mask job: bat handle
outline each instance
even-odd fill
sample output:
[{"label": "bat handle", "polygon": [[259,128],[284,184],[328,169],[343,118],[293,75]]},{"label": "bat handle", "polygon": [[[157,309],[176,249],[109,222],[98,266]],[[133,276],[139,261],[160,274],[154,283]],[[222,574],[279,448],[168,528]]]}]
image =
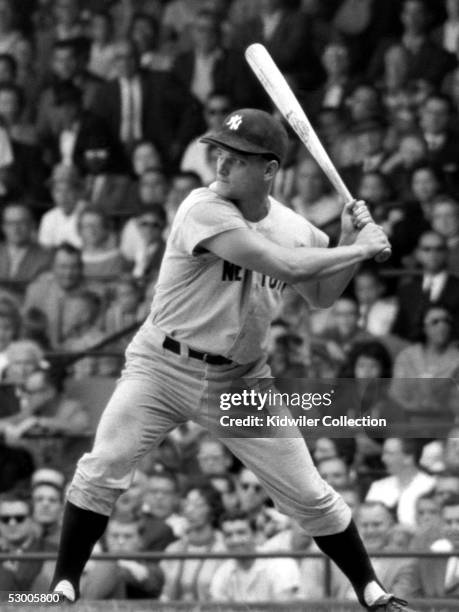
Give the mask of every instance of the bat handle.
[{"label": "bat handle", "polygon": [[374,258],[377,263],[382,263],[386,261],[390,258],[392,254],[392,249],[389,247],[387,247],[384,249],[379,253]]}]

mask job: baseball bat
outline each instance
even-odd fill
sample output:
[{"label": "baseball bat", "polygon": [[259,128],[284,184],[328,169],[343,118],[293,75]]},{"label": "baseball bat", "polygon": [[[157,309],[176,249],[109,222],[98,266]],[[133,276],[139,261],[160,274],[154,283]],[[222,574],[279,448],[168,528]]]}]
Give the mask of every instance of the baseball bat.
[{"label": "baseball bat", "polygon": [[[245,52],[246,59],[252,70],[279,110],[291,126],[328,178],[345,203],[355,200],[351,194],[322,144],[296,97],[282,74],[267,50],[262,44],[254,43],[249,46]],[[375,257],[376,262],[384,262],[391,256],[391,250],[388,246]]]}]

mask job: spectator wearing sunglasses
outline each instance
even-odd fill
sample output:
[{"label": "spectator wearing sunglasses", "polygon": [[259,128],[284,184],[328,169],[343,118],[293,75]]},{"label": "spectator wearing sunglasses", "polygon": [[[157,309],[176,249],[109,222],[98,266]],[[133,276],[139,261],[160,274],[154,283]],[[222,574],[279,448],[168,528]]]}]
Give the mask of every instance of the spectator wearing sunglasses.
[{"label": "spectator wearing sunglasses", "polygon": [[442,379],[450,378],[459,367],[459,350],[452,336],[453,319],[448,308],[439,303],[428,305],[422,318],[423,330],[419,342],[402,350],[395,362],[391,392],[394,398],[413,416],[422,415],[431,420],[436,416],[441,417],[450,416],[450,411],[455,407],[449,404],[452,400],[451,389]]},{"label": "spectator wearing sunglasses", "polygon": [[268,498],[268,495],[259,481],[255,474],[246,468],[243,468],[238,475],[237,484],[237,488],[239,496],[241,510],[248,513],[254,517],[261,511]]},{"label": "spectator wearing sunglasses", "polygon": [[[215,170],[214,166],[211,162],[209,151],[212,145],[201,143],[199,138],[195,138],[187,147],[182,157],[180,166],[182,171],[187,171],[194,172],[199,175],[204,185],[208,185],[215,180]],[[204,105],[204,116],[206,123],[206,127],[208,131],[217,129],[232,109],[232,103],[228,95],[222,92],[215,91],[209,94]]]},{"label": "spectator wearing sunglasses", "polygon": [[[56,549],[44,542],[38,534],[38,530],[32,519],[30,501],[19,493],[5,493],[0,496],[0,538],[1,552],[19,553],[40,552],[49,552]],[[52,564],[36,560],[32,561],[5,561],[0,567],[0,591],[19,591],[46,592]]]},{"label": "spectator wearing sunglasses", "polygon": [[444,305],[449,311],[452,321],[452,335],[457,338],[459,327],[459,280],[448,272],[448,250],[445,238],[436,232],[427,231],[420,236],[415,253],[416,260],[420,267],[422,273],[408,282],[400,286],[398,293],[399,310],[392,332],[411,341],[417,341],[422,325],[422,317],[426,306],[431,303]]}]

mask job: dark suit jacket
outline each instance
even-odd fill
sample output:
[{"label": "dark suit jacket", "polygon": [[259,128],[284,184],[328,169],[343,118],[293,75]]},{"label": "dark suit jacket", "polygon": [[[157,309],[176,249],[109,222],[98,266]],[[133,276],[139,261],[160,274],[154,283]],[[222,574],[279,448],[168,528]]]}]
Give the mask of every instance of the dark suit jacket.
[{"label": "dark suit jacket", "polygon": [[[87,149],[93,149],[108,148],[111,152],[112,158],[110,161],[111,167],[115,170],[121,169],[128,166],[128,160],[126,159],[119,139],[114,137],[109,128],[105,120],[94,113],[90,111],[85,111],[81,114],[73,154],[73,161],[82,174],[86,173],[86,169],[84,161],[84,154]],[[44,138],[42,138],[42,144],[48,164],[53,165],[59,163],[61,159],[60,146],[60,132],[50,133]]]},{"label": "dark suit jacket", "polygon": [[25,284],[35,280],[37,276],[51,267],[53,255],[50,251],[37,244],[31,244],[21,262],[15,275],[11,277],[9,271],[10,264],[8,250],[5,243],[0,243],[0,280],[8,279],[20,282]]},{"label": "dark suit jacket", "polygon": [[[408,80],[425,79],[439,86],[440,86],[445,75],[456,66],[456,58],[429,39],[426,39],[419,51],[415,54],[408,50],[409,61],[408,68]],[[369,70],[369,79],[376,80],[382,76],[384,68],[384,55],[388,48],[393,44],[402,44],[400,39],[386,39],[380,43],[371,62]]]},{"label": "dark suit jacket", "polygon": [[12,139],[11,142],[13,154],[13,162],[8,168],[8,172],[11,178],[11,184],[14,195],[25,196],[27,200],[39,201],[42,202],[48,199],[48,193],[45,184],[47,170],[42,160],[42,152],[38,146],[23,143]]},{"label": "dark suit jacket", "polygon": [[421,598],[453,598],[455,599],[459,597],[459,584],[451,590],[445,591],[445,581],[448,559],[446,558],[436,558],[433,552],[433,557],[420,559],[414,564],[413,581],[413,590],[412,597]]},{"label": "dark suit jacket", "polygon": [[253,42],[261,42],[266,46],[281,71],[287,75],[294,76],[301,87],[306,88],[318,86],[324,77],[324,72],[320,62],[313,48],[309,19],[303,12],[295,10],[284,9],[279,23],[269,40],[264,39],[262,22],[259,17],[248,20],[235,34],[234,43],[237,48],[244,49]]},{"label": "dark suit jacket", "polygon": [[[397,317],[392,331],[398,335],[411,341],[418,339],[421,331],[422,319],[423,310],[429,302],[422,290],[422,276],[420,276],[401,286],[398,293],[399,309]],[[456,338],[459,334],[459,279],[451,275],[448,275],[447,281],[442,292],[436,302],[445,306],[451,311],[454,321],[454,334]]]},{"label": "dark suit jacket", "polygon": [[[142,96],[142,125],[143,137],[151,141],[155,144],[166,164],[176,161],[192,138],[205,131],[200,105],[174,76],[167,72],[150,71],[140,73]],[[121,88],[118,80],[112,80],[101,86],[94,100],[92,110],[100,117],[106,120],[113,137],[118,139],[121,123]]]},{"label": "dark suit jacket", "polygon": [[[263,106],[264,96],[260,94],[260,89],[240,51],[221,49],[221,54],[214,66],[212,91],[226,92],[230,97],[235,108]],[[190,90],[193,77],[195,58],[193,50],[178,55],[173,65],[172,72],[177,79],[183,84],[186,89]]]}]

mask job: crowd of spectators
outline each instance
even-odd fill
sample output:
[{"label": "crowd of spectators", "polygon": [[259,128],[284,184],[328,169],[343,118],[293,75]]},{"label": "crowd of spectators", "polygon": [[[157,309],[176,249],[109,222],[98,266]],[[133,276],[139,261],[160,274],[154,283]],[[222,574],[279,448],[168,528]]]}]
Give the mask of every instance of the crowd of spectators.
[{"label": "crowd of spectators", "polygon": [[[361,432],[353,438],[319,438],[308,442],[319,473],[349,502],[369,552],[432,551],[432,558],[374,559],[381,581],[398,596],[459,597],[459,452],[459,395],[444,379],[459,379],[459,0],[36,0],[0,0],[0,546],[1,552],[56,551],[65,489],[79,456],[89,446],[99,414],[122,368],[122,354],[139,323],[147,316],[167,238],[177,208],[191,190],[212,183],[218,152],[198,139],[237,107],[256,107],[276,112],[244,62],[243,51],[250,42],[264,42],[297,94],[352,193],[365,201],[392,241],[393,255],[384,266],[362,265],[344,295],[330,309],[311,311],[293,289],[287,287],[283,306],[271,328],[269,360],[278,379],[308,378],[336,385],[349,414],[356,393],[366,413],[417,426],[410,438],[394,432],[386,439]],[[187,422],[140,462],[132,488],[121,497],[98,550],[119,554],[118,561],[88,561],[80,588],[83,599],[158,598],[167,601],[315,599],[325,596],[325,572],[322,558],[165,559],[159,563],[122,557],[138,552],[208,553],[319,552],[312,539],[276,509],[255,474],[244,468],[222,443]],[[334,246],[339,239],[341,201],[291,131],[288,156],[275,181],[272,194],[324,231]],[[6,561],[0,564],[0,591],[47,590],[53,563]],[[352,599],[352,589],[338,570],[332,569],[331,596]]]}]

